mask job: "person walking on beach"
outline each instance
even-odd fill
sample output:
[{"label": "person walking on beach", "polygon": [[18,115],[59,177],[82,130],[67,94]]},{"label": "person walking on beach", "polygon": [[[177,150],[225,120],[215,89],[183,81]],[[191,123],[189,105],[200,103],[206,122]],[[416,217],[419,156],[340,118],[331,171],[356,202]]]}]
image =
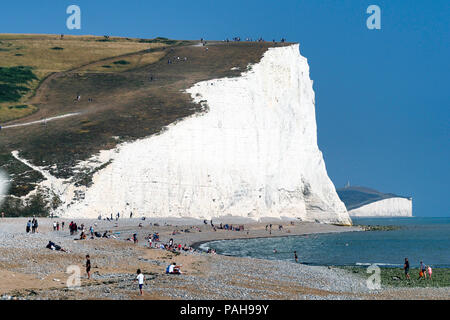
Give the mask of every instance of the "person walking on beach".
[{"label": "person walking on beach", "polygon": [[408,280],[410,279],[409,270],[410,266],[409,263],[408,258],[405,258],[404,268],[406,280],[407,278]]},{"label": "person walking on beach", "polygon": [[88,278],[89,280],[90,278],[90,273],[91,267],[90,256],[88,255],[86,255],[86,271]]},{"label": "person walking on beach", "polygon": [[152,237],[150,234],[148,237],[148,242],[149,248],[152,248]]},{"label": "person walking on beach", "polygon": [[428,266],[427,270],[428,268],[428,271],[429,279],[432,280],[432,270],[431,266]]},{"label": "person walking on beach", "polygon": [[26,227],[26,232],[29,233],[31,229],[31,220],[28,220]]},{"label": "person walking on beach", "polygon": [[137,272],[137,276],[135,280],[136,281],[138,281],[139,291],[140,289],[140,295],[142,296],[143,294],[143,290],[142,290],[144,283],[144,279],[145,279],[143,274],[142,273],[140,269],[138,269]]},{"label": "person walking on beach", "polygon": [[296,263],[298,263],[298,258],[297,251],[294,251],[294,258]]},{"label": "person walking on beach", "polygon": [[38,221],[36,218],[33,225],[34,232],[32,233],[37,233],[38,231]]}]

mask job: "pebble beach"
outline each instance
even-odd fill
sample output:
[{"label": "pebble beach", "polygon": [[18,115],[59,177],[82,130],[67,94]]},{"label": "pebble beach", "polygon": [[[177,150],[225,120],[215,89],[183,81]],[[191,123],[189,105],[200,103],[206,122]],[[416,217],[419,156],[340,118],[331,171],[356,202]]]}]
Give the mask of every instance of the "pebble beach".
[{"label": "pebble beach", "polygon": [[[24,232],[28,218],[0,218],[0,298],[7,300],[18,299],[37,300],[58,299],[122,299],[146,299],[155,300],[185,299],[189,300],[210,299],[296,299],[300,300],[323,299],[343,300],[364,299],[450,299],[450,288],[382,288],[378,290],[371,290],[367,287],[365,278],[338,267],[312,266],[294,262],[232,257],[206,253],[197,249],[173,252],[156,248],[149,248],[146,236],[159,232],[161,243],[166,243],[172,238],[175,243],[198,248],[199,243],[222,239],[272,237],[337,232],[365,232],[360,228],[294,221],[266,220],[258,221],[227,217],[214,221],[214,225],[224,224],[243,225],[245,230],[237,231],[213,229],[209,223],[194,219],[134,219],[122,218],[112,221],[88,219],[76,219],[77,225],[84,224],[86,231],[91,226],[100,233],[107,231],[112,237],[77,240],[80,234],[70,235],[68,227],[71,220],[43,218],[38,218],[39,226],[38,232],[33,234]],[[78,266],[81,270],[79,286],[69,286],[71,274],[66,272],[69,266]],[[145,275],[144,295],[140,296],[134,281],[138,267]],[[166,266],[174,262],[181,266],[182,275],[165,274]],[[91,279],[87,279],[84,269],[85,257],[88,253],[92,259]],[[67,252],[46,249],[49,240],[59,245]],[[65,222],[65,230],[53,231],[53,221]],[[138,243],[126,240],[136,233],[138,237]],[[275,225],[270,234],[265,228],[269,222]],[[281,224],[284,229],[275,228]]]}]

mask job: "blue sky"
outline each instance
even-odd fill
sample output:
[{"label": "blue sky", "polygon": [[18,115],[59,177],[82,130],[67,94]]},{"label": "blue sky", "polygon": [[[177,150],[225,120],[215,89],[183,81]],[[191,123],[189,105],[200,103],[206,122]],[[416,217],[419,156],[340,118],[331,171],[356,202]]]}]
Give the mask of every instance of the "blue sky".
[{"label": "blue sky", "polygon": [[[0,1],[0,33],[49,33],[110,35],[147,38],[162,36],[177,39],[222,39],[235,36],[270,39],[286,37],[288,41],[300,42],[301,53],[308,58],[315,90],[319,145],[324,154],[329,175],[338,188],[350,180],[351,184],[372,187],[382,191],[414,196],[414,214],[422,216],[450,216],[449,204],[450,120],[450,1],[354,0],[222,1],[213,0],[177,1],[61,0],[17,1]],[[66,27],[66,8],[72,4],[80,5],[82,13],[82,30],[70,32]],[[366,28],[367,7],[374,4],[381,8],[381,30],[370,30]]]}]

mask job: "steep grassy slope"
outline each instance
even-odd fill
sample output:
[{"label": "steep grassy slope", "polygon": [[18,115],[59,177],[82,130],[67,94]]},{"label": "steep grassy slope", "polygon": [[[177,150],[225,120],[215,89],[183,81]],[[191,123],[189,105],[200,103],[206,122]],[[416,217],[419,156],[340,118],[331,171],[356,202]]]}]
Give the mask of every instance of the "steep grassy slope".
[{"label": "steep grassy slope", "polygon": [[[78,161],[86,159],[100,150],[112,148],[118,143],[159,133],[166,126],[185,117],[203,111],[200,105],[192,103],[189,95],[182,91],[197,82],[215,78],[239,76],[250,63],[257,63],[268,48],[287,44],[259,43],[208,43],[208,50],[194,42],[159,39],[145,40],[112,38],[104,43],[102,38],[83,37],[59,40],[54,37],[50,40],[45,36],[18,36],[16,41],[11,34],[0,39],[6,38],[8,42],[20,41],[24,47],[29,42],[48,48],[52,55],[72,52],[66,65],[44,72],[47,62],[23,63],[32,68],[41,81],[30,88],[36,91],[32,97],[24,97],[22,103],[35,106],[36,110],[24,117],[5,124],[23,123],[75,112],[80,113],[75,116],[40,124],[0,130],[0,166],[15,174],[13,194],[24,195],[19,190],[32,191],[34,182],[38,182],[41,177],[30,178],[20,163],[9,155],[12,150],[19,150],[22,157],[29,159],[33,164],[46,167],[57,177],[75,177],[81,181],[89,181],[89,173],[75,173],[72,168]],[[99,44],[104,46],[101,54],[93,54],[89,57],[83,57],[84,45],[96,48]],[[63,47],[71,40],[71,45],[62,50],[50,48]],[[5,66],[12,66],[20,62],[11,60]],[[78,41],[79,48],[72,42]]]},{"label": "steep grassy slope", "polygon": [[[93,37],[74,37],[68,36],[64,37],[49,35],[0,35],[0,58],[2,70],[0,74],[0,122],[4,122],[22,117],[38,110],[35,106],[25,104],[42,79],[53,73],[69,70],[98,60],[151,48],[159,48],[167,45],[161,42],[145,43],[138,39]],[[3,70],[14,76],[20,75],[21,68],[31,73],[28,77],[19,82],[15,81],[11,82],[12,77],[5,78]]]}]

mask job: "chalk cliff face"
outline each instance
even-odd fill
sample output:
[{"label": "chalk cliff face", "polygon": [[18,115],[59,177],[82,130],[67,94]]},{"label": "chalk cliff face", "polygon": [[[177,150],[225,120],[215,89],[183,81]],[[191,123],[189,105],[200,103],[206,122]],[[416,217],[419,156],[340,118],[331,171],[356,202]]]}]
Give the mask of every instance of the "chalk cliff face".
[{"label": "chalk cliff face", "polygon": [[7,191],[9,183],[9,180],[7,176],[4,172],[0,170],[0,206],[1,206],[4,200],[4,197]]},{"label": "chalk cliff face", "polygon": [[[100,213],[104,216],[120,212],[126,215],[132,210],[134,216],[187,217],[209,218],[228,215],[246,217],[294,217],[310,221],[351,224],[351,220],[344,205],[337,196],[335,188],[327,174],[322,154],[317,145],[315,110],[315,98],[307,60],[300,55],[298,45],[268,49],[261,60],[239,78],[227,78],[201,82],[187,90],[194,100],[205,107],[205,112],[185,119],[169,126],[163,133],[133,142],[120,145],[117,149],[103,152],[92,160],[112,161],[93,176],[93,185],[87,189],[78,189],[72,186],[64,186],[62,199],[65,203],[61,208],[61,215],[71,217],[97,217]],[[84,197],[75,203],[70,204],[74,191],[84,191]]]},{"label": "chalk cliff face", "polygon": [[412,200],[405,198],[390,198],[371,203],[349,211],[349,215],[356,217],[412,217]]}]

